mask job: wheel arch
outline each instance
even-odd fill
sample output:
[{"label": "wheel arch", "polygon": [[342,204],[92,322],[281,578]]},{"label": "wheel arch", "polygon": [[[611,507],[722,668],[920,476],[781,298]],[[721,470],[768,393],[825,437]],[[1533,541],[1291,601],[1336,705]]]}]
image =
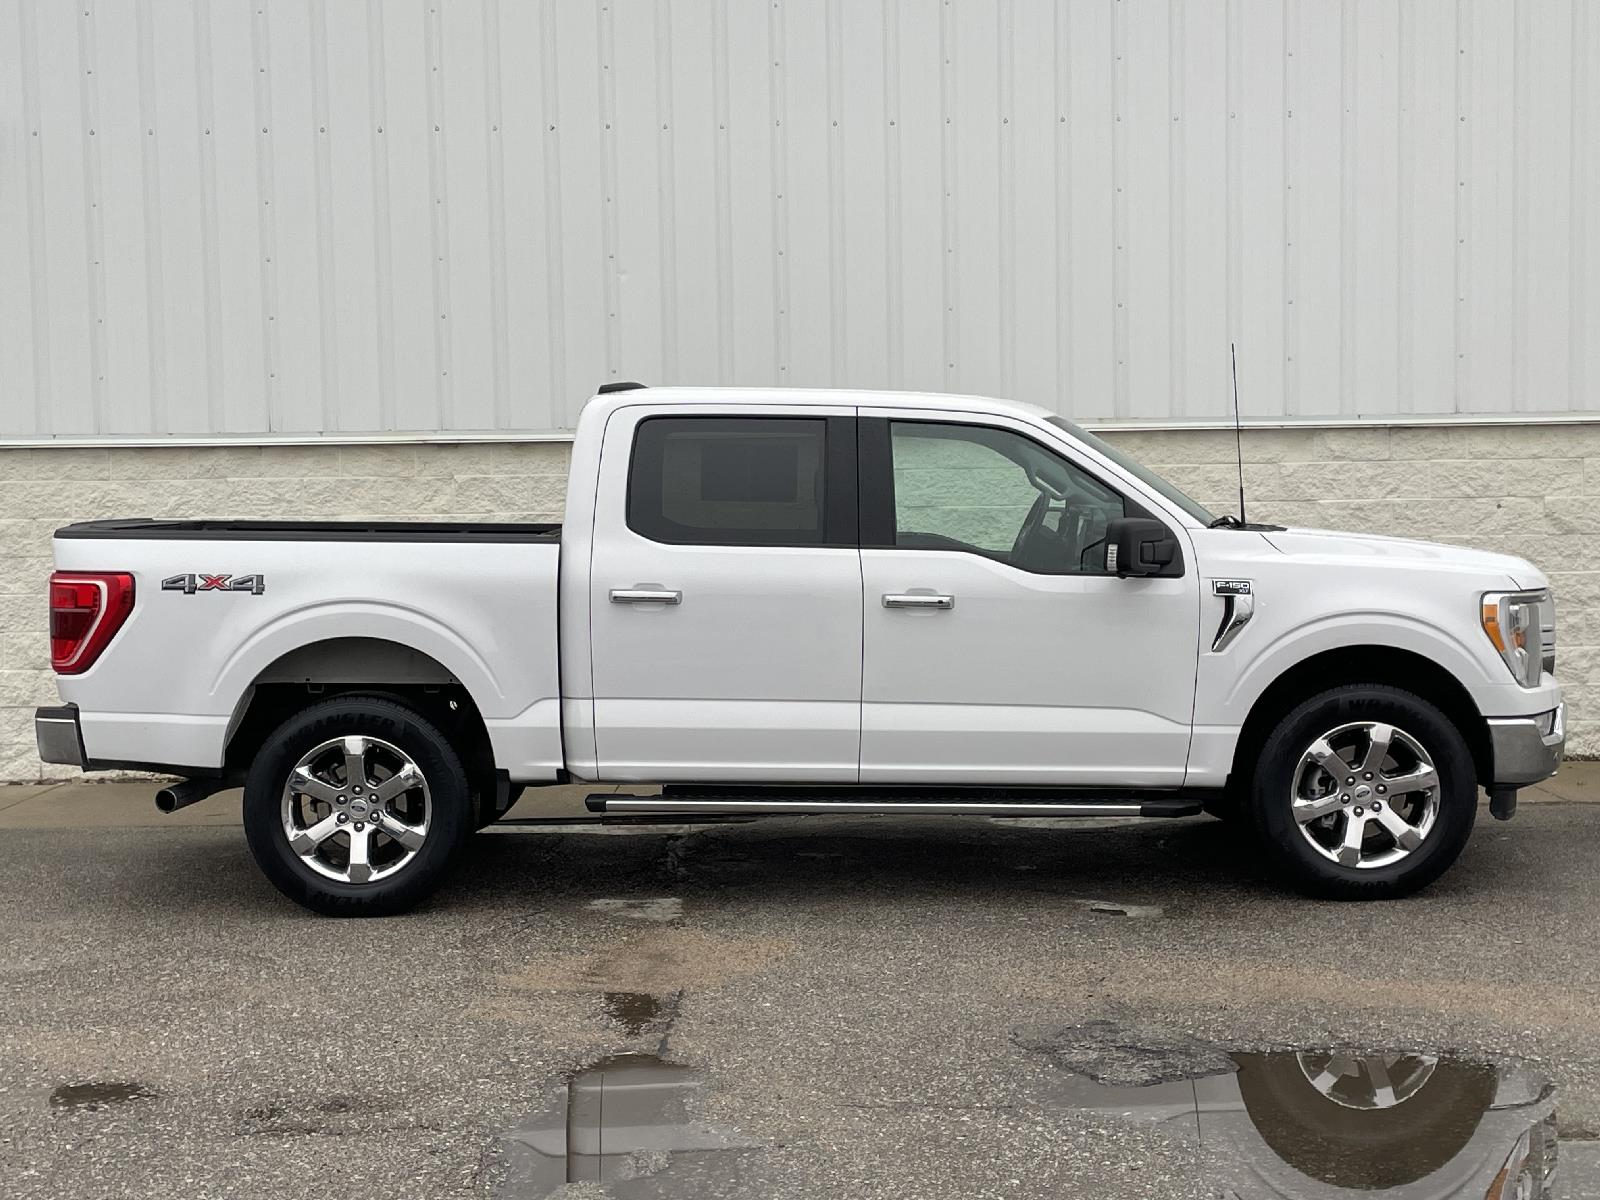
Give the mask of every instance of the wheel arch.
[{"label": "wheel arch", "polygon": [[[502,710],[509,704],[501,678],[477,648],[435,617],[398,604],[388,603],[334,601],[286,611],[242,640],[218,670],[209,688],[212,699],[234,704],[262,676],[291,655],[333,643],[360,642],[393,644],[430,659],[468,690],[485,715],[493,717],[510,715]],[[348,668],[350,660],[342,657],[339,666]]]},{"label": "wheel arch", "polygon": [[1492,779],[1492,747],[1489,728],[1470,693],[1451,672],[1432,659],[1415,651],[1384,645],[1357,645],[1330,649],[1310,655],[1280,672],[1255,700],[1243,724],[1234,752],[1229,778],[1230,791],[1247,786],[1265,741],[1284,714],[1307,698],[1335,687],[1354,684],[1374,684],[1400,688],[1436,705],[1461,732],[1471,752],[1479,783]]},{"label": "wheel arch", "polygon": [[478,787],[486,775],[492,777],[494,756],[483,715],[471,690],[442,662],[416,647],[384,638],[341,636],[303,643],[283,653],[260,669],[243,689],[234,706],[225,737],[223,756],[225,770],[245,770],[271,733],[296,712],[318,701],[342,695],[375,695],[394,700],[422,714],[450,738]]}]

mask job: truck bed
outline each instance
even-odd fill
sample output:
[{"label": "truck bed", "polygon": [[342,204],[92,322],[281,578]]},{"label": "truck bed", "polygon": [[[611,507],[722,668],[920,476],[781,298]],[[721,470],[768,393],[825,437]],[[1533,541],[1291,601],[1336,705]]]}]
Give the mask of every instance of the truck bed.
[{"label": "truck bed", "polygon": [[557,630],[559,524],[477,524],[458,522],[120,519],[82,522],[58,530],[54,544],[57,569],[67,573],[118,572],[133,577],[134,609],[95,662],[85,673],[58,677],[62,701],[79,706],[85,756],[94,761],[157,763],[172,769],[221,767],[227,738],[258,683],[297,679],[331,680],[334,667],[380,684],[394,672],[363,675],[364,655],[390,656],[403,647],[410,679],[420,658],[434,661],[423,676],[464,687],[481,712],[498,763],[521,779],[550,778],[561,766]]},{"label": "truck bed", "polygon": [[163,539],[418,542],[559,542],[560,523],[493,523],[373,521],[295,521],[275,520],[123,518],[78,522],[56,530],[56,538],[159,540]]}]

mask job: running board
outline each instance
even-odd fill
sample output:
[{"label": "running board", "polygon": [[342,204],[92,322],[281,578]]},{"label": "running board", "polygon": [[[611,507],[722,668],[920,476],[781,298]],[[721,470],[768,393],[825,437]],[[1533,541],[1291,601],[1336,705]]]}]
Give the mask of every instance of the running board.
[{"label": "running board", "polygon": [[1048,801],[947,799],[932,801],[885,799],[780,798],[768,795],[746,797],[640,796],[617,794],[598,794],[587,797],[586,806],[591,812],[607,815],[649,815],[681,817],[739,815],[817,815],[840,814],[883,815],[968,815],[998,817],[1073,817],[1088,818],[1114,816],[1160,818],[1196,815],[1203,810],[1199,800],[1171,797],[1124,801]]}]

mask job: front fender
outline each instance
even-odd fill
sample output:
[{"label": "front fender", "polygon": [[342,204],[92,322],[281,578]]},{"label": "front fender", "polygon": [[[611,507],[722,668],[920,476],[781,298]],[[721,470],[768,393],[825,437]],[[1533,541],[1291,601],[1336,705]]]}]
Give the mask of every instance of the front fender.
[{"label": "front fender", "polygon": [[1369,610],[1316,617],[1277,635],[1241,665],[1234,655],[1250,649],[1250,639],[1242,636],[1224,654],[1202,654],[1200,692],[1197,696],[1197,724],[1241,726],[1254,704],[1274,681],[1299,664],[1324,651],[1369,647],[1402,650],[1427,658],[1451,674],[1469,692],[1480,712],[1491,711],[1506,681],[1493,677],[1488,668],[1496,667],[1449,630],[1397,611]]}]

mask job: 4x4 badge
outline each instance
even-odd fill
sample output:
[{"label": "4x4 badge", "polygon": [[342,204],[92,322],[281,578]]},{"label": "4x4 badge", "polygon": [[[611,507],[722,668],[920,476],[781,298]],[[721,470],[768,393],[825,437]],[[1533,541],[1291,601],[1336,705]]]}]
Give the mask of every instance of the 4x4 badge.
[{"label": "4x4 badge", "polygon": [[235,576],[228,574],[191,573],[172,576],[162,580],[162,591],[177,591],[189,595],[207,591],[241,592],[257,595],[264,594],[264,575],[252,574]]}]

